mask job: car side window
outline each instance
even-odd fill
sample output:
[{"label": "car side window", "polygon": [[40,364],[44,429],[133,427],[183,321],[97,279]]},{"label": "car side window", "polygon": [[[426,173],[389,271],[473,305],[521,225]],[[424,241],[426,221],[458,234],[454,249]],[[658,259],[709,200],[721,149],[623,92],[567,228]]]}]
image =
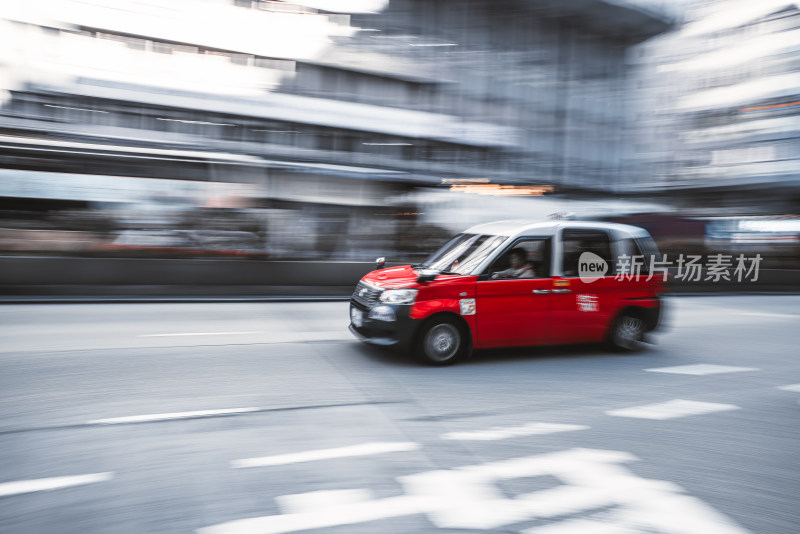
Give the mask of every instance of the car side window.
[{"label": "car side window", "polygon": [[608,269],[606,276],[615,274],[616,263],[612,258],[610,238],[606,232],[598,230],[567,229],[562,232],[562,269],[564,277],[575,277],[579,275],[579,261],[582,254],[588,252],[595,254],[607,263]]},{"label": "car side window", "polygon": [[489,279],[520,279],[545,278],[550,276],[551,255],[550,250],[550,239],[543,238],[527,239],[522,238],[516,241],[504,251],[504,253],[495,260],[486,273]]}]

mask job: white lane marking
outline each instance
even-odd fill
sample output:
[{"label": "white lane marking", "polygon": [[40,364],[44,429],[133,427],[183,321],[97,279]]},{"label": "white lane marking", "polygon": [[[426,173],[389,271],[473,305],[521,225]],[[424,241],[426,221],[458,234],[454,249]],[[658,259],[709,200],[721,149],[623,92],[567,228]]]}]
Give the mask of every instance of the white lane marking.
[{"label": "white lane marking", "polygon": [[800,392],[800,384],[793,384],[791,385],[779,386],[778,389],[786,391],[799,392]]},{"label": "white lane marking", "polygon": [[520,534],[585,534],[589,533],[594,534],[642,534],[641,530],[628,528],[617,524],[610,523],[603,519],[598,520],[586,519],[577,519],[573,520],[567,520],[556,524],[522,530]]},{"label": "white lane marking", "polygon": [[737,406],[726,404],[713,403],[676,399],[667,402],[628,408],[609,411],[604,412],[608,415],[626,417],[662,420],[710,413],[740,409]]},{"label": "white lane marking", "polygon": [[86,424],[95,425],[121,424],[179,419],[210,417],[224,415],[255,412],[263,409],[256,407],[249,407],[245,408],[225,409],[183,412],[154,414],[141,415],[101,419],[89,421]]},{"label": "white lane marking", "polygon": [[212,342],[227,339],[226,343],[245,342],[251,342],[255,341],[262,344],[299,343],[316,342],[353,341],[352,334],[346,330],[306,332],[300,331],[274,332],[260,331],[221,332],[173,333],[136,335],[141,339],[175,339],[175,343],[180,339],[192,339],[201,338]]},{"label": "white lane marking", "polygon": [[695,375],[705,375],[725,373],[735,372],[758,371],[761,369],[755,368],[743,367],[725,366],[709,364],[695,364],[693,365],[688,365],[668,367],[645,369],[645,371],[654,372],[682,374]]},{"label": "white lane marking", "polygon": [[[340,498],[335,496],[336,491],[329,492],[332,502],[339,503],[334,506],[323,504],[321,508],[310,510],[305,509],[301,512],[236,520],[199,529],[198,534],[277,534],[354,524],[422,513],[431,507],[424,498],[408,496],[393,497],[380,500],[373,499],[370,490],[341,490],[347,494]],[[308,500],[319,505],[324,498],[317,495],[311,495]],[[299,501],[308,494],[286,497],[297,497]]]},{"label": "white lane marking", "polygon": [[324,490],[300,494],[279,496],[276,499],[282,511],[286,513],[302,512],[307,509],[332,508],[350,505],[371,500],[372,495],[370,491],[365,489],[350,489],[348,490]]},{"label": "white lane marking", "polygon": [[799,314],[777,313],[732,310],[724,307],[685,307],[685,302],[677,312],[667,317],[669,324],[682,327],[714,326],[734,323],[741,324],[750,324],[754,322],[770,322],[776,320],[796,320],[800,318]]},{"label": "white lane marking", "polygon": [[154,334],[150,334],[138,335],[137,337],[143,338],[154,337],[170,337],[193,336],[207,336],[230,335],[241,335],[256,334],[261,333],[256,331],[243,331],[239,332],[208,332],[186,333],[174,333]]},{"label": "white lane marking", "polygon": [[[526,521],[537,520],[537,529],[525,531],[534,534],[582,534],[589,532],[607,534],[686,534],[690,533],[747,534],[743,529],[703,502],[685,494],[683,488],[670,482],[640,478],[621,464],[638,459],[626,452],[581,449],[558,452],[443,470],[430,471],[397,478],[405,491],[403,495],[379,499],[366,489],[351,489],[320,491],[277,497],[283,514],[236,520],[199,529],[199,534],[278,534],[354,524],[424,513],[437,528],[481,531],[504,528]],[[499,483],[505,480],[520,480],[520,484],[535,483],[528,480],[543,476],[556,478],[561,484],[542,490],[531,487],[531,492],[510,497],[502,491]],[[577,529],[582,525],[589,527],[610,527]]]},{"label": "white lane marking", "polygon": [[84,475],[57,477],[10,482],[0,484],[0,497],[34,492],[51,490],[94,483],[111,480],[115,474],[111,472]]},{"label": "white lane marking", "polygon": [[772,318],[791,319],[795,319],[800,318],[800,315],[792,314],[771,313],[765,312],[740,312],[736,315],[759,317]]},{"label": "white lane marking", "polygon": [[530,423],[522,426],[512,427],[495,427],[487,430],[467,432],[452,432],[441,435],[440,438],[446,440],[463,440],[486,441],[500,440],[515,437],[523,436],[540,435],[563,432],[589,429],[591,427],[580,425],[544,423]]},{"label": "white lane marking", "polygon": [[374,442],[337,448],[316,450],[264,457],[236,460],[231,462],[231,468],[242,468],[281,465],[347,457],[364,456],[395,452],[405,452],[419,449],[419,444],[411,442]]}]

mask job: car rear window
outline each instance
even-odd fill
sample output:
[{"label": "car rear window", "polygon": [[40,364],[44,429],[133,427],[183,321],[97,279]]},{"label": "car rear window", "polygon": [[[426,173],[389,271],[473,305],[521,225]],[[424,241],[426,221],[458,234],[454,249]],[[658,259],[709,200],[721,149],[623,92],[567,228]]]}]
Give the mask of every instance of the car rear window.
[{"label": "car rear window", "polygon": [[642,256],[642,272],[645,274],[650,274],[650,266],[657,262],[661,261],[661,255],[654,241],[651,237],[640,237],[634,239],[634,255]]},{"label": "car rear window", "polygon": [[579,258],[585,252],[591,252],[603,259],[608,265],[609,269],[605,276],[614,275],[616,263],[612,257],[610,238],[606,232],[598,230],[588,230],[577,229],[573,230],[564,230],[562,236],[563,251],[562,260],[563,276],[579,276]]}]

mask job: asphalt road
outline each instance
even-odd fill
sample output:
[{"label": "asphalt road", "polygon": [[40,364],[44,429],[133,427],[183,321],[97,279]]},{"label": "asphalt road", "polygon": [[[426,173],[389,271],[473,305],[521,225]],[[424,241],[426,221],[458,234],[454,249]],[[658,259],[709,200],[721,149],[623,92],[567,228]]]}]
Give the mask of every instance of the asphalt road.
[{"label": "asphalt road", "polygon": [[0,533],[97,533],[196,532],[207,534],[319,531],[338,533],[517,532],[528,534],[795,534],[800,531],[800,296],[710,296],[674,298],[666,327],[649,350],[635,355],[619,355],[598,346],[481,351],[470,361],[447,369],[423,367],[408,358],[362,345],[347,332],[348,303],[88,304],[0,305]]}]

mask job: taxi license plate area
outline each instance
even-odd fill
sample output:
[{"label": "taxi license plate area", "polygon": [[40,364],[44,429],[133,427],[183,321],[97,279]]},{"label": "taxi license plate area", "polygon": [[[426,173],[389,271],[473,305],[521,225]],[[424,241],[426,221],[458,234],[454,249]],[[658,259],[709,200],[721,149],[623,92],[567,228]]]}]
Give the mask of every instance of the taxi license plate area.
[{"label": "taxi license plate area", "polygon": [[350,312],[351,322],[355,328],[359,328],[363,326],[363,312],[355,307],[351,307]]}]

